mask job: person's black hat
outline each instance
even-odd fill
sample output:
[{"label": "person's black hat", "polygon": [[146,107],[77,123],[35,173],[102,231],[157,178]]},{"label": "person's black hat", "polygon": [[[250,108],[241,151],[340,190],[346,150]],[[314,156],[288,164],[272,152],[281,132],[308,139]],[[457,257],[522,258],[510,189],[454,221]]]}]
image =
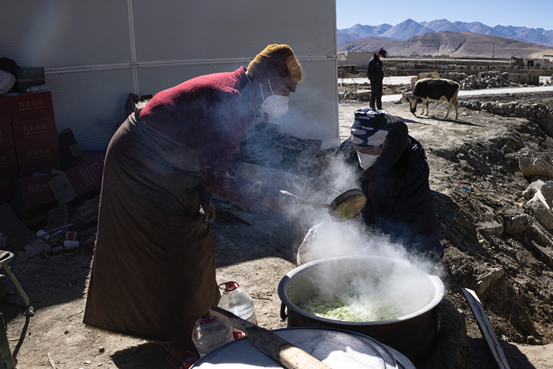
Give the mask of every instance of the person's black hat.
[{"label": "person's black hat", "polygon": [[377,53],[379,54],[383,57],[387,57],[387,51],[385,49],[381,48]]}]

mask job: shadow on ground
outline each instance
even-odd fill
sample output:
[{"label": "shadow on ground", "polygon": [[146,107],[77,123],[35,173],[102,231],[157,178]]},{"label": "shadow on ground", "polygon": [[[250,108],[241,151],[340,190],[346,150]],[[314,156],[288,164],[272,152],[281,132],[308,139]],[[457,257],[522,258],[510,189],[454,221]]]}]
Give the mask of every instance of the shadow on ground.
[{"label": "shadow on ground", "polygon": [[[496,368],[496,362],[493,357],[486,341],[484,338],[478,339],[467,337],[468,342],[473,352],[472,365],[473,369],[488,369]],[[500,340],[500,344],[503,349],[506,358],[511,368],[524,369],[537,369],[528,360],[528,359],[516,346]]]},{"label": "shadow on ground", "polygon": [[[458,119],[452,119],[435,116],[432,115],[428,116],[417,116],[421,119],[429,119],[435,121],[445,122],[462,125],[477,127],[482,127],[484,126],[465,121],[462,121]],[[420,122],[412,122],[415,123],[422,123]]]},{"label": "shadow on ground", "polygon": [[[114,352],[111,356],[113,362],[118,369],[147,369],[156,368],[160,369],[169,368],[173,368],[168,361],[172,357],[165,349],[163,345],[152,343],[145,343],[140,345]],[[173,363],[180,363],[176,358]]]},{"label": "shadow on ground", "polygon": [[[84,249],[79,249],[74,252],[46,258],[42,255],[18,264],[10,264],[11,269],[28,297],[31,305],[37,310],[47,307],[70,302],[83,296],[92,258],[92,252]],[[8,322],[25,310],[23,306],[13,306],[13,304],[21,304],[22,300],[18,293],[8,294],[5,299],[9,304],[0,303],[0,308],[4,316],[4,320]]]}]

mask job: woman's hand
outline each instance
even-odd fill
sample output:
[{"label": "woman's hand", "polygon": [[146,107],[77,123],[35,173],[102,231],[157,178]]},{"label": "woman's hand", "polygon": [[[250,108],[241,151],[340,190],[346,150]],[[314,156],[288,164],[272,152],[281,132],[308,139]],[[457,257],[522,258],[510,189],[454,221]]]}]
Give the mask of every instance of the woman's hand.
[{"label": "woman's hand", "polygon": [[202,205],[202,207],[204,214],[204,221],[209,222],[211,222],[215,220],[215,216],[216,210],[214,206],[210,200],[207,205]]}]

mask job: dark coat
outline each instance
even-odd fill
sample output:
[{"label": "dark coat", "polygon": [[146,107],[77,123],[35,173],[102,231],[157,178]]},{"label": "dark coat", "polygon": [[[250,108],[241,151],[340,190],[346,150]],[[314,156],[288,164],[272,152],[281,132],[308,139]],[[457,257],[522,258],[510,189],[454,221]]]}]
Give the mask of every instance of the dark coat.
[{"label": "dark coat", "polygon": [[432,198],[428,180],[429,176],[429,168],[422,145],[412,137],[408,135],[407,127],[404,122],[398,121],[392,124],[388,137],[388,145],[374,166],[365,171],[360,167],[355,149],[350,139],[345,140],[339,148],[344,155],[346,162],[356,167],[359,172],[359,184],[367,196],[368,202],[362,214],[367,224],[375,224],[397,241],[418,253],[424,254],[430,252],[429,257],[437,261],[444,255],[439,239],[436,217],[432,204]]},{"label": "dark coat", "polygon": [[243,66],[236,71],[200,76],[158,93],[140,112],[131,114],[114,135],[107,149],[100,201],[97,237],[83,323],[97,328],[156,341],[185,341],[183,347],[192,347],[191,335],[194,324],[212,305],[218,304],[220,296],[217,284],[211,224],[204,221],[200,213],[200,205],[206,190],[255,209],[265,197],[264,188],[237,175],[230,165],[233,152],[256,114],[243,93],[252,85]]},{"label": "dark coat", "polygon": [[383,69],[383,64],[381,60],[376,53],[375,53],[371,59],[369,60],[367,72],[367,76],[369,80],[383,80],[384,76]]},{"label": "dark coat", "polygon": [[115,133],[107,150],[100,201],[97,236],[84,316],[84,323],[93,327],[155,341],[174,341],[187,340],[191,346],[191,336],[195,321],[213,305],[218,303],[220,296],[217,285],[211,224],[204,222],[200,214],[199,177],[190,175],[167,160],[167,152],[186,161],[186,153],[182,151],[182,147],[167,139],[136,118],[134,112]]}]

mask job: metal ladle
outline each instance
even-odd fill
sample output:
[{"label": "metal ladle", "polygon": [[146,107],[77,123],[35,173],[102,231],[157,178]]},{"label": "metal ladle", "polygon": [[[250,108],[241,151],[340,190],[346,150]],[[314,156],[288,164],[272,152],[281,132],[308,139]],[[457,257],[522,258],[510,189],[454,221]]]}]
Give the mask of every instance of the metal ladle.
[{"label": "metal ladle", "polygon": [[337,196],[330,204],[326,204],[313,202],[307,202],[308,205],[318,208],[326,208],[328,209],[332,219],[337,222],[343,222],[353,218],[361,212],[367,203],[367,199],[362,190],[358,189],[350,189]]}]

